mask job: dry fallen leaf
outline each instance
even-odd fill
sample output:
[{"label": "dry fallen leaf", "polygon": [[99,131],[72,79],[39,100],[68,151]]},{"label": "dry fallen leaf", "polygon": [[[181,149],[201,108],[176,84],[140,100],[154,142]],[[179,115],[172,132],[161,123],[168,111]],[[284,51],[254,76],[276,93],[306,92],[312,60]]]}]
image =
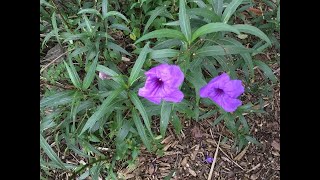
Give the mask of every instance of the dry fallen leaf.
[{"label": "dry fallen leaf", "polygon": [[280,144],[277,142],[273,140],[273,142],[271,144],[272,147],[279,151],[280,151]]},{"label": "dry fallen leaf", "polygon": [[189,168],[188,167],[188,171],[192,176],[196,177],[197,176],[196,172]]},{"label": "dry fallen leaf", "polygon": [[153,165],[151,164],[150,166],[149,164],[148,173],[151,175],[154,173],[155,169]]},{"label": "dry fallen leaf", "polygon": [[201,138],[203,136],[200,129],[196,124],[191,130],[192,136],[196,138]]},{"label": "dry fallen leaf", "polygon": [[185,157],[182,161],[181,164],[184,168],[185,167],[187,163],[187,158],[189,157]]}]

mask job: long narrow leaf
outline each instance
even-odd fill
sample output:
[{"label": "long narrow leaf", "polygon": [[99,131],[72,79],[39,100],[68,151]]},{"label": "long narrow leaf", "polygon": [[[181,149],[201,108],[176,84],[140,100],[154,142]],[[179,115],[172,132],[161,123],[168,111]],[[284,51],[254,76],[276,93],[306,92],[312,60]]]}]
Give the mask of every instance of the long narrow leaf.
[{"label": "long narrow leaf", "polygon": [[236,34],[240,34],[240,32],[235,28],[234,27],[227,24],[221,23],[211,23],[204,25],[199,28],[193,33],[191,42],[192,42],[197,38],[200,36],[211,33],[215,32],[224,31],[236,33]]},{"label": "long narrow leaf", "polygon": [[183,34],[180,31],[171,29],[162,29],[160,30],[156,30],[148,33],[144,35],[135,42],[134,44],[136,44],[140,42],[148,39],[157,38],[174,38],[182,40],[185,40],[185,38]]},{"label": "long narrow leaf", "polygon": [[111,76],[111,78],[115,81],[120,84],[124,84],[125,83],[123,79],[122,77],[121,79],[121,76],[111,69],[106,67],[102,65],[97,65],[97,69],[96,70],[100,72],[100,71],[110,76]]},{"label": "long narrow leaf", "polygon": [[64,165],[64,164],[53,150],[51,147],[40,133],[40,146],[52,161],[61,168],[63,169],[67,169]]},{"label": "long narrow leaf", "polygon": [[113,100],[124,90],[120,88],[120,89],[114,91],[104,100],[102,104],[94,114],[88,119],[81,132],[80,135],[84,133],[87,129],[92,128],[97,121],[104,116],[108,108],[108,107]]},{"label": "long narrow leaf", "polygon": [[270,40],[266,34],[256,27],[250,25],[244,24],[236,24],[238,25],[233,25],[233,27],[234,27],[241,32],[242,32],[254,35],[264,40],[270,45],[272,44]]},{"label": "long narrow leaf", "polygon": [[119,12],[115,11],[110,11],[106,13],[104,17],[103,15],[103,19],[104,19],[110,16],[117,16],[121,18],[127,22],[128,24],[129,21],[124,15]]},{"label": "long narrow leaf", "polygon": [[232,0],[232,2],[230,2],[224,11],[222,15],[222,21],[223,23],[227,23],[228,22],[230,18],[236,10],[240,4],[241,4],[243,0]]},{"label": "long narrow leaf", "polygon": [[211,0],[211,2],[214,1],[212,4],[213,4],[213,6],[215,13],[219,16],[221,16],[223,9],[223,0]]},{"label": "long narrow leaf", "polygon": [[158,17],[166,8],[164,5],[163,7],[157,8],[153,11],[145,26],[143,34],[145,34],[147,31],[149,27],[156,17]]},{"label": "long narrow leaf", "polygon": [[57,13],[53,12],[51,20],[52,21],[53,31],[56,38],[59,44],[61,44],[59,37],[58,30],[59,32],[58,26],[57,28],[56,14]]},{"label": "long narrow leaf", "polygon": [[132,92],[129,92],[129,96],[132,102],[136,108],[137,108],[141,115],[144,121],[144,123],[147,128],[147,129],[152,137],[153,137],[153,134],[151,128],[151,124],[146,111],[144,107],[136,94]]},{"label": "long narrow leaf", "polygon": [[276,83],[277,82],[277,78],[276,77],[273,73],[273,72],[269,66],[263,62],[258,60],[255,60],[254,63],[256,65],[264,72],[265,76],[269,78],[273,83]]},{"label": "long narrow leaf", "polygon": [[63,91],[61,92],[55,93],[54,95],[47,97],[43,98],[40,102],[40,108],[48,107],[52,107],[56,106],[70,103],[72,100],[72,96],[74,93],[74,91]]},{"label": "long narrow leaf", "polygon": [[140,118],[136,110],[134,109],[132,109],[132,114],[133,120],[137,129],[139,136],[140,136],[142,141],[148,150],[151,151],[151,145],[149,140],[145,132],[145,130]]},{"label": "long narrow leaf", "polygon": [[81,82],[78,74],[71,60],[69,60],[69,65],[64,61],[63,61],[67,69],[68,74],[73,84],[76,88],[81,89]]},{"label": "long narrow leaf", "polygon": [[164,58],[174,57],[178,56],[178,55],[180,51],[172,49],[162,49],[160,50],[152,50],[150,53],[150,57],[151,59]]},{"label": "long narrow leaf", "polygon": [[161,115],[160,120],[160,132],[163,138],[165,137],[165,132],[166,132],[170,117],[170,116],[172,109],[172,104],[169,103],[165,101],[162,101],[162,103],[160,115]]},{"label": "long narrow leaf", "polygon": [[243,47],[232,45],[215,45],[213,46],[208,46],[201,48],[196,51],[196,55],[201,56],[199,57],[208,56],[225,55],[236,54],[249,53],[254,52],[254,50]]},{"label": "long narrow leaf", "polygon": [[128,80],[129,84],[130,87],[136,79],[137,79],[141,69],[146,59],[147,55],[149,51],[149,46],[150,42],[148,42],[144,47],[140,53],[137,60],[136,61],[134,65],[130,74],[130,76]]},{"label": "long narrow leaf", "polygon": [[112,49],[116,51],[118,51],[124,54],[131,56],[132,55],[120,46],[112,42],[108,41],[107,44],[108,48]]},{"label": "long narrow leaf", "polygon": [[90,86],[95,76],[95,71],[97,66],[99,54],[99,52],[98,52],[94,60],[90,66],[88,71],[83,81],[83,84],[82,89],[85,90]]},{"label": "long narrow leaf", "polygon": [[179,0],[179,21],[181,30],[189,44],[191,43],[191,29],[189,16],[186,11],[186,5],[185,0]]}]

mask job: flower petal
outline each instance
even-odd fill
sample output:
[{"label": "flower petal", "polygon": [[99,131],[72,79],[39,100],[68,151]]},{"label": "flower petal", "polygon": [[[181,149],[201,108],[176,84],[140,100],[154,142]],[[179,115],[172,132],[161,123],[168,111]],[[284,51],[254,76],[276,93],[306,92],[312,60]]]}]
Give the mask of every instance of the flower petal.
[{"label": "flower petal", "polygon": [[184,75],[179,66],[175,65],[171,65],[170,70],[170,77],[168,78],[161,78],[164,79],[165,84],[170,86],[171,87],[175,88],[179,88],[179,86],[183,83],[184,79]]},{"label": "flower petal", "polygon": [[223,87],[224,92],[232,98],[236,98],[241,95],[244,91],[244,88],[242,84],[241,80],[232,80],[230,81],[224,85],[224,89]]},{"label": "flower petal", "polygon": [[228,74],[226,73],[222,73],[222,74],[218,76],[211,80],[208,84],[213,84],[213,87],[223,89],[224,85],[231,80],[230,79],[230,78]]},{"label": "flower petal", "polygon": [[173,102],[177,103],[182,101],[184,96],[184,95],[181,91],[177,89],[177,90],[172,91],[171,93],[166,95],[163,99],[167,101]]},{"label": "flower petal", "polygon": [[[224,94],[220,96],[210,96],[211,101],[212,100],[221,107],[227,112],[234,112],[237,108],[237,107],[242,105],[242,102],[238,99],[229,97],[227,94]],[[212,95],[214,95],[213,93]]]},{"label": "flower petal", "polygon": [[230,81],[230,78],[228,74],[224,73],[219,76],[216,77],[210,81],[207,85],[203,86],[200,90],[200,97],[205,98],[210,96],[210,95],[214,90],[214,88],[218,88],[223,89],[224,85]]},{"label": "flower petal", "polygon": [[152,91],[158,91],[155,89],[149,89],[145,87],[141,88],[140,88],[138,92],[138,95],[145,98],[154,103],[159,104],[161,103],[161,97],[156,97],[151,95],[152,93]]}]

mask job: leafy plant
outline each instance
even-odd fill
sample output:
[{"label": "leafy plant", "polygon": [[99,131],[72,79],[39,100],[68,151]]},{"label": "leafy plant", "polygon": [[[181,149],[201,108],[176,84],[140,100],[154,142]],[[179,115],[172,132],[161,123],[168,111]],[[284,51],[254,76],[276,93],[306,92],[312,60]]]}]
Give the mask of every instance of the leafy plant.
[{"label": "leafy plant", "polygon": [[[235,137],[234,146],[241,150],[248,142],[259,144],[250,134],[250,127],[244,114],[264,112],[251,107],[257,104],[248,103],[241,106],[232,112],[228,112],[218,104],[202,96],[200,90],[211,80],[223,72],[229,74],[231,79],[241,79],[245,87],[245,93],[258,92],[251,83],[255,76],[254,67],[261,69],[272,84],[278,81],[266,63],[252,58],[256,54],[262,53],[265,47],[270,47],[273,43],[267,35],[256,26],[238,22],[239,17],[244,9],[252,6],[252,3],[244,0],[234,0],[226,2],[221,0],[205,2],[180,0],[176,1],[149,0],[124,2],[120,1],[71,1],[63,4],[52,1],[40,0],[40,31],[42,35],[40,52],[57,43],[66,46],[66,59],[56,66],[51,66],[41,75],[50,81],[67,80],[73,87],[63,91],[56,89],[47,90],[40,102],[41,117],[40,128],[40,140],[43,153],[40,158],[42,175],[51,176],[49,169],[58,169],[68,172],[74,178],[84,179],[89,176],[95,179],[116,179],[121,175],[115,167],[135,166],[136,160],[142,145],[147,150],[159,155],[163,154],[161,140],[165,137],[168,126],[172,124],[176,133],[180,133],[183,127],[178,116],[183,116],[191,120],[200,121],[212,116],[216,116],[213,126],[222,122]],[[153,103],[137,92],[145,85],[145,73],[160,64],[173,64],[180,68],[184,78],[182,85],[174,85],[184,96],[182,101],[162,100],[160,104]],[[248,47],[244,45],[247,35],[260,40],[255,45]],[[66,154],[81,156],[81,162],[74,162]],[[123,42],[116,38],[119,35],[129,40]],[[99,78],[98,73],[105,73],[105,78]],[[134,50],[128,50],[128,42]],[[126,63],[125,69],[119,65]],[[159,122],[155,122],[155,117],[159,117]]]}]

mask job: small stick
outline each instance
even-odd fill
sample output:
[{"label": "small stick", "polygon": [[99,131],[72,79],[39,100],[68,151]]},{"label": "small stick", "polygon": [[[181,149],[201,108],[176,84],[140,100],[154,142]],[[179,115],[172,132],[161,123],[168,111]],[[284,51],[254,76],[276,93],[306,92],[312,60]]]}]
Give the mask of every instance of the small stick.
[{"label": "small stick", "polygon": [[56,61],[63,56],[69,52],[67,51],[63,53],[53,60],[40,70],[40,74],[42,72],[52,64]]},{"label": "small stick", "polygon": [[220,143],[221,137],[221,136],[220,134],[218,144],[215,152],[213,161],[211,167],[208,178],[207,180],[211,180],[213,171],[215,164],[218,153]]},{"label": "small stick", "polygon": [[[242,167],[231,158],[229,157],[227,153],[224,152],[222,148],[219,147],[219,150],[231,161],[237,166],[241,169],[244,170],[246,170]],[[213,138],[213,135],[211,130],[210,128],[211,137]],[[220,132],[219,135],[221,136]],[[214,141],[215,143],[217,142],[215,141]],[[217,144],[216,145],[217,147]]]}]

